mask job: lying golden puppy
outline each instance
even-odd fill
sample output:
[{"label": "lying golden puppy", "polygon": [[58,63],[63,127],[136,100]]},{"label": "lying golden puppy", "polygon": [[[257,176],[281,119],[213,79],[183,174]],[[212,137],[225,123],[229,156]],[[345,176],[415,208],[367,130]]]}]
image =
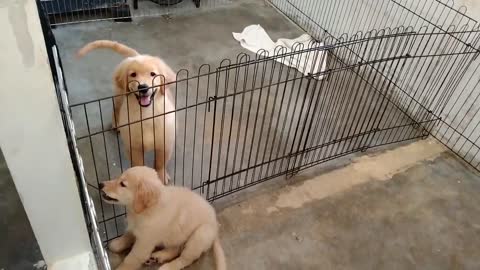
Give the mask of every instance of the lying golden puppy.
[{"label": "lying golden puppy", "polygon": [[[137,269],[145,262],[152,259],[164,264],[158,270],[180,270],[191,264],[213,246],[213,251],[217,270],[226,270],[225,256],[218,237],[218,224],[214,208],[207,201],[197,194],[183,187],[165,186],[159,180],[155,170],[142,166],[128,169],[117,179],[104,182],[100,185],[103,200],[109,203],[126,205],[128,226],[127,231],[124,235],[110,242],[109,249],[114,252],[121,252],[133,246],[131,250],[117,270],[130,270]],[[164,246],[163,250],[153,252],[156,246]]]}]

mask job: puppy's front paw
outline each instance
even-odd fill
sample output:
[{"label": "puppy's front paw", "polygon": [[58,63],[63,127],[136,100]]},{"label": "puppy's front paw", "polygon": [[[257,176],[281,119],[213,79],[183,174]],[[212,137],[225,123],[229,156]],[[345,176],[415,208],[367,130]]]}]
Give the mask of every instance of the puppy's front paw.
[{"label": "puppy's front paw", "polygon": [[128,248],[125,243],[125,242],[122,237],[115,239],[110,242],[108,246],[109,250],[115,253],[120,253],[126,249]]},{"label": "puppy's front paw", "polygon": [[158,172],[158,175],[160,179],[164,185],[168,185],[170,182],[170,177],[168,173]]},{"label": "puppy's front paw", "polygon": [[168,173],[166,173],[166,178],[165,176],[164,184],[167,185],[171,182],[171,179]]},{"label": "puppy's front paw", "polygon": [[145,263],[144,261],[144,265],[149,266],[156,264],[160,264],[159,263],[158,259],[154,257],[150,257]]}]

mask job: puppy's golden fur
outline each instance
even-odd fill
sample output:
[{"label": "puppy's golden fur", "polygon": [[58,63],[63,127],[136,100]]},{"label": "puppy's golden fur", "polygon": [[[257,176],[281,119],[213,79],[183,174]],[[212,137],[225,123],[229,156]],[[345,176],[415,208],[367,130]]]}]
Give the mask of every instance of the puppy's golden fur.
[{"label": "puppy's golden fur", "polygon": [[[168,183],[169,177],[165,170],[166,164],[170,158],[174,147],[175,121],[174,104],[168,96],[165,84],[175,81],[175,73],[160,58],[147,55],[142,55],[133,49],[117,42],[106,40],[98,40],[85,45],[76,55],[80,57],[97,48],[105,48],[110,49],[126,57],[115,69],[113,81],[115,94],[112,124],[114,128],[118,127],[123,143],[126,147],[126,154],[131,160],[133,166],[144,165],[144,153],[151,150],[155,150],[155,168],[164,182]],[[166,112],[166,116],[159,116]]]},{"label": "puppy's golden fur", "polygon": [[[225,270],[226,266],[224,253],[218,238],[218,225],[215,212],[212,206],[199,195],[183,187],[164,186],[153,169],[141,166],[128,169],[117,179],[104,182],[102,186],[102,198],[109,203],[125,205],[127,210],[128,229],[124,235],[112,241],[109,246],[110,250],[114,252],[124,251],[133,245],[132,249],[117,270],[130,270],[137,269],[151,257],[164,264],[158,270],[177,270],[185,268],[201,256],[204,252],[213,247],[213,251],[217,270]],[[152,253],[156,246],[164,245],[165,249]]]}]

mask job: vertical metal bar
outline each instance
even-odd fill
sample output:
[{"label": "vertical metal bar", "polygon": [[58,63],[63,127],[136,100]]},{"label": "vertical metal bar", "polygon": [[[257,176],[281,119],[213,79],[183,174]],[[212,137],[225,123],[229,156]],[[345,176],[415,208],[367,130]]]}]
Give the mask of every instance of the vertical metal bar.
[{"label": "vertical metal bar", "polygon": [[[234,156],[232,172],[233,173],[235,172],[237,157],[237,151],[240,139],[239,137],[241,133],[241,125],[243,117],[244,108],[244,104],[246,88],[248,83],[248,75],[249,65],[245,63],[245,68],[243,82],[243,87],[241,95],[242,95],[240,107],[240,112],[239,119],[237,127],[237,135],[235,140],[236,142],[234,150]],[[244,56],[245,58],[245,62],[249,62],[249,57],[246,53],[239,59],[243,59]],[[241,170],[243,160],[240,159],[239,163],[239,170]],[[239,187],[240,183],[239,184],[240,177],[238,177],[237,180],[237,188]],[[234,178],[232,175],[232,183]]]},{"label": "vertical metal bar", "polygon": [[[217,156],[216,176],[217,180],[218,180],[220,171],[220,167],[222,159],[221,157],[222,153],[223,139],[223,135],[225,120],[225,114],[227,103],[227,93],[229,73],[228,71],[225,71],[225,75],[224,90],[223,97],[220,97],[224,100],[223,101],[220,130],[218,149]],[[217,181],[215,181],[214,188],[214,196],[218,195],[217,194],[218,181]],[[220,79],[221,75],[221,73],[220,68],[216,70],[219,74],[218,79]],[[226,180],[227,179],[222,179],[223,184]],[[227,166],[227,164],[224,165]]]},{"label": "vertical metal bar", "polygon": [[[174,147],[174,166],[173,183],[175,186],[177,179],[177,147]],[[174,100],[175,105],[174,108],[178,107],[178,79],[178,71],[176,75],[175,88],[175,102]],[[164,134],[163,138],[164,142],[163,141],[164,148],[166,145],[166,132],[165,128],[166,126],[166,122],[167,114],[166,116],[165,114],[163,123],[164,127]],[[174,138],[178,137],[177,136],[177,122],[175,117],[174,126]],[[167,152],[163,151],[164,157],[164,162],[166,159],[166,153]],[[164,98],[164,108],[166,108],[166,103],[165,105],[166,100]],[[165,83],[167,82],[165,76],[164,79]],[[166,172],[166,167],[165,170]]]},{"label": "vertical metal bar", "polygon": [[[101,102],[99,100],[98,102],[99,109],[101,124],[101,129],[102,129],[101,133],[103,138],[103,142],[104,146],[105,156],[107,171],[108,178],[111,179],[110,165],[109,162],[108,156],[107,145],[105,135],[105,131],[103,117]],[[112,207],[113,211],[115,228],[116,230],[116,236],[120,235],[119,234],[118,227],[116,210],[115,209],[115,205],[111,204],[110,206]]]},{"label": "vertical metal bar", "polygon": [[[230,120],[228,136],[227,144],[226,157],[225,163],[224,176],[228,175],[227,174],[228,167],[230,154],[230,147],[232,135],[232,130],[234,117],[235,113],[235,109],[237,93],[238,82],[240,67],[235,67],[237,68],[234,68],[235,75],[234,77],[232,99],[232,106],[230,114]],[[226,177],[222,182],[222,193],[226,192],[225,191],[225,183],[228,179]],[[235,165],[235,158],[234,156],[234,161],[232,165],[232,173],[233,173]],[[232,185],[232,178],[230,178],[230,189]],[[239,64],[239,60],[237,55],[237,59],[236,64]],[[228,88],[228,87],[226,85],[225,90],[226,92]],[[226,101],[225,99],[225,105],[226,103],[227,99]],[[228,80],[228,78],[225,79]]]},{"label": "vertical metal bar", "polygon": [[[88,136],[90,145],[90,149],[94,166],[95,177],[97,184],[97,189],[99,198],[102,198],[101,197],[100,191],[98,187],[100,183],[98,177],[97,163],[96,160],[93,145],[92,136]],[[100,199],[100,205],[103,224],[103,225],[105,232],[106,239],[108,240],[110,239],[109,237],[107,228],[105,220],[104,210],[103,201]],[[87,113],[86,104],[83,105],[83,106],[85,118],[87,126],[87,130],[88,134],[92,134],[90,127],[89,118]]]},{"label": "vertical metal bar", "polygon": [[[209,103],[204,105],[204,115],[202,139],[201,154],[200,175],[202,183],[202,192],[204,189],[205,183],[207,184],[207,189],[209,184],[210,178],[210,168],[208,173],[208,177],[206,182],[204,183],[203,179],[204,157],[205,143],[203,143],[205,140],[207,113],[207,108],[209,105]],[[210,80],[210,65],[205,65],[208,67],[208,71],[206,77],[207,77],[206,94],[205,98],[207,102],[209,102],[209,98]],[[206,197],[207,199],[209,194],[207,190],[207,191]],[[211,166],[211,160],[209,165],[209,169]],[[212,141],[213,139],[213,135],[214,133],[212,132]],[[210,147],[214,147],[212,143]],[[215,122],[215,119],[213,119],[213,122]],[[210,154],[210,160],[211,158],[211,152]],[[200,66],[199,70],[202,68]],[[214,128],[211,130],[214,131]],[[215,116],[215,114],[212,115]]]},{"label": "vertical metal bar", "polygon": [[215,94],[213,102],[214,102],[213,115],[212,129],[211,131],[212,137],[210,149],[210,159],[208,171],[207,190],[206,196],[207,200],[211,200],[210,193],[210,189],[212,178],[212,170],[213,158],[213,154],[215,139],[215,133],[216,117],[217,99],[216,99],[218,92],[218,79],[219,81],[218,68],[215,74]]},{"label": "vertical metal bar", "polygon": [[[185,173],[186,165],[185,161],[186,151],[186,140],[187,128],[188,108],[188,90],[189,90],[188,86],[189,78],[189,74],[187,70],[186,86],[185,103],[185,112],[184,127],[183,150],[183,163],[182,181],[182,185],[185,186]],[[195,133],[195,130],[193,130],[193,133]],[[194,156],[192,156],[192,159],[194,159]],[[194,148],[195,148],[194,144],[193,147]],[[193,167],[193,163],[192,161],[192,165]]]}]

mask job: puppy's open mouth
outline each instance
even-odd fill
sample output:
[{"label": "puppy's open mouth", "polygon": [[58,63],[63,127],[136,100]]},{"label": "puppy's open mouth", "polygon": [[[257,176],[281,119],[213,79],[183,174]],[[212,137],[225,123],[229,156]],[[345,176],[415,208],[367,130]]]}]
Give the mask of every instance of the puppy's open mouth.
[{"label": "puppy's open mouth", "polygon": [[106,200],[104,201],[113,202],[118,202],[118,200],[109,196],[104,192],[102,191],[101,193],[102,199]]},{"label": "puppy's open mouth", "polygon": [[141,94],[135,93],[135,95],[138,101],[139,105],[143,107],[147,107],[150,106],[154,98],[156,91],[155,89],[152,94]]}]

